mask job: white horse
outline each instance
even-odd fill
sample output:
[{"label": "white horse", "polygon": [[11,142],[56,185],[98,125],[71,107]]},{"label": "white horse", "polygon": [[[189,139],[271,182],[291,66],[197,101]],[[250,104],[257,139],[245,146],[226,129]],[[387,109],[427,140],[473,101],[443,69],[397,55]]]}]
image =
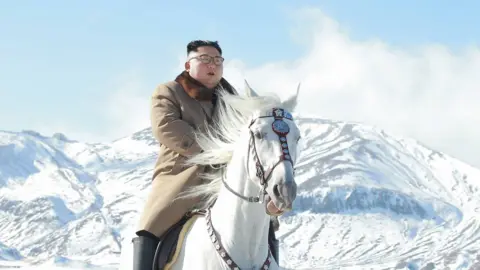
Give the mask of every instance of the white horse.
[{"label": "white horse", "polygon": [[219,93],[217,108],[217,122],[202,133],[197,134],[198,143],[204,151],[188,160],[190,164],[212,165],[227,164],[222,167],[205,174],[205,184],[193,187],[179,196],[185,197],[192,196],[201,196],[205,198],[199,208],[207,210],[205,215],[194,216],[188,230],[183,234],[174,259],[166,268],[171,270],[184,269],[208,270],[225,269],[280,269],[269,250],[268,239],[270,215],[280,215],[291,210],[296,196],[297,189],[294,177],[294,169],[298,155],[297,145],[301,134],[290,113],[296,107],[299,88],[294,96],[283,102],[277,96],[259,96],[245,81],[247,97],[232,95],[225,92]]}]

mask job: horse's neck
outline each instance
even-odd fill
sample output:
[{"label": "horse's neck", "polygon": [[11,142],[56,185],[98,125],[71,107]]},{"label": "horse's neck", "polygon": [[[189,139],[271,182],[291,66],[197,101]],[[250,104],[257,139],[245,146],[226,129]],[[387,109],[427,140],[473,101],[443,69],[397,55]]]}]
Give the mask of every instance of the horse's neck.
[{"label": "horse's neck", "polygon": [[[265,212],[265,208],[263,204],[247,202],[238,197],[223,186],[212,209],[212,224],[215,230],[219,233],[222,245],[241,269],[249,268],[253,266],[260,267],[265,260],[268,253],[268,237],[269,219]],[[259,193],[259,188],[256,184],[249,180],[247,174],[244,170],[245,167],[244,158],[234,158],[228,168],[225,182],[235,191],[247,197],[252,196],[257,196]]]}]

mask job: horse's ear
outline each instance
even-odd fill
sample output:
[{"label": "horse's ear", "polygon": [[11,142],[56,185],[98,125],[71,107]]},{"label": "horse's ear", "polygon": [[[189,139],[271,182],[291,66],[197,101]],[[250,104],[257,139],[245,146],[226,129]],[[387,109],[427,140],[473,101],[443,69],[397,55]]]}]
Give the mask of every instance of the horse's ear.
[{"label": "horse's ear", "polygon": [[248,97],[257,97],[258,95],[250,86],[247,81],[248,80],[244,80],[245,86],[245,92]]},{"label": "horse's ear", "polygon": [[297,87],[295,95],[294,95],[285,101],[283,103],[284,108],[292,112],[294,111],[297,105],[299,91],[300,89],[300,84],[301,86],[300,82]]}]

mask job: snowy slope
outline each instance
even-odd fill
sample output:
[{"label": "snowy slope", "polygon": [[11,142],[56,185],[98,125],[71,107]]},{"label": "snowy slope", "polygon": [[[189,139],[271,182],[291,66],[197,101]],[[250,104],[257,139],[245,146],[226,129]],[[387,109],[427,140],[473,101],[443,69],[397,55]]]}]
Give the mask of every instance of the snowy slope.
[{"label": "snowy slope", "polygon": [[[380,265],[383,269],[401,269],[405,266],[427,267],[433,264],[438,269],[472,269],[474,263],[480,269],[480,171],[452,158],[429,149],[412,140],[396,139],[381,131],[359,125],[336,123],[314,119],[301,119],[300,123],[305,134],[306,149],[299,170],[303,173],[296,213],[284,218],[280,235],[289,265],[296,268],[327,267],[346,269],[349,265],[353,270],[360,266]],[[457,268],[462,265],[466,268]]]},{"label": "snowy slope", "polygon": [[[314,118],[300,118],[298,122],[303,132],[303,142],[306,147],[298,168],[299,194],[295,211],[281,218],[282,225],[278,234],[282,247],[281,264],[287,268],[300,269],[431,269],[480,269],[480,171],[444,154],[433,151],[415,141],[391,136],[382,131],[367,126],[330,121]],[[31,131],[17,133],[0,131],[0,265],[21,265],[41,263],[49,267],[56,265],[81,269],[102,266],[106,269],[115,269],[123,240],[122,235],[135,224],[137,215],[147,194],[153,165],[156,157],[157,145],[148,128],[109,144],[88,144],[70,140],[60,133],[48,138]]]}]

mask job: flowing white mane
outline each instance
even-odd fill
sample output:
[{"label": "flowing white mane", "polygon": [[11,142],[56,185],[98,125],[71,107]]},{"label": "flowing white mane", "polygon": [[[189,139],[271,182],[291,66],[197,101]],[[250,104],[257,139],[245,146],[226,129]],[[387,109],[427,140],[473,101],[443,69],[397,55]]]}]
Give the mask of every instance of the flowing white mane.
[{"label": "flowing white mane", "polygon": [[279,97],[273,94],[265,96],[258,96],[252,97],[236,95],[232,95],[225,91],[219,91],[215,113],[212,124],[206,126],[204,131],[196,133],[196,139],[203,152],[191,157],[187,162],[188,165],[211,165],[208,171],[200,176],[205,180],[203,184],[192,187],[179,195],[179,197],[195,197],[199,196],[203,197],[201,204],[196,207],[203,208],[213,203],[216,199],[219,191],[222,185],[223,170],[223,166],[230,162],[237,143],[242,136],[245,136],[246,129],[253,115],[257,112],[262,112],[267,111],[275,107],[281,107],[288,110],[296,106],[290,101],[282,102]]}]

